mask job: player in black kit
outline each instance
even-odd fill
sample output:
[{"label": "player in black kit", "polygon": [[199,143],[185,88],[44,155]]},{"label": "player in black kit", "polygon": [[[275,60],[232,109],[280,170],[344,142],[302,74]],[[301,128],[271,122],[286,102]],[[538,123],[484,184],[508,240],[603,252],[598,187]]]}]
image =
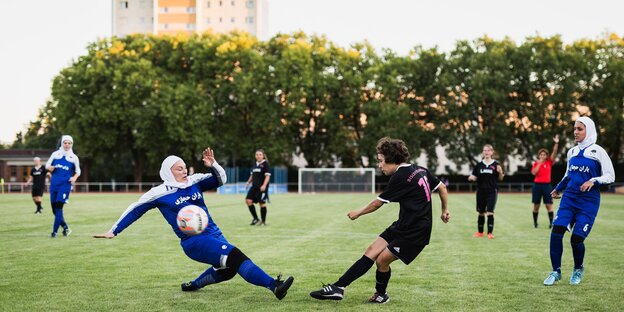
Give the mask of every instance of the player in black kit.
[{"label": "player in black kit", "polygon": [[425,168],[408,163],[409,159],[409,153],[405,143],[401,140],[386,137],[379,140],[376,146],[378,166],[385,175],[391,175],[387,188],[375,199],[361,209],[348,212],[347,216],[353,221],[361,216],[375,211],[384,204],[391,202],[398,202],[400,207],[398,220],[392,223],[367,249],[362,257],[358,260],[333,284],[324,285],[322,289],[309,293],[313,298],[324,300],[342,300],[344,295],[344,288],[363,275],[376,263],[376,293],[369,299],[369,303],[385,303],[390,300],[386,290],[391,275],[390,264],[398,258],[407,265],[413,261],[429,242],[432,228],[432,212],[431,195],[437,188],[441,202],[442,213],[441,218],[445,224],[450,220],[450,214],[447,208],[447,190],[445,185],[441,182]]},{"label": "player in black kit", "polygon": [[478,213],[478,230],[472,237],[484,237],[484,230],[485,216],[487,212],[488,235],[488,239],[494,239],[493,231],[494,225],[494,211],[497,199],[498,180],[502,181],[504,174],[503,170],[499,163],[492,158],[493,152],[493,147],[489,144],[483,145],[483,159],[473,169],[472,173],[468,178],[469,181],[476,181],[478,186],[476,196],[476,209]]},{"label": "player in black kit", "polygon": [[28,185],[32,184],[32,193],[31,191],[33,201],[36,205],[36,209],[35,214],[42,213],[43,210],[41,205],[42,199],[43,194],[45,189],[46,176],[47,172],[44,166],[41,165],[41,161],[39,157],[34,157],[34,167],[32,167],[30,171],[30,175],[26,184]]},{"label": "player in black kit", "polygon": [[[263,149],[258,149],[255,153],[256,165],[252,171],[245,187],[246,189],[251,183],[251,187],[248,192],[246,198],[246,203],[253,218],[250,225],[266,225],[266,218],[267,212],[266,203],[268,199],[269,181],[271,176],[268,159]],[[258,219],[254,203],[259,203],[260,207],[261,217],[262,220]]]}]

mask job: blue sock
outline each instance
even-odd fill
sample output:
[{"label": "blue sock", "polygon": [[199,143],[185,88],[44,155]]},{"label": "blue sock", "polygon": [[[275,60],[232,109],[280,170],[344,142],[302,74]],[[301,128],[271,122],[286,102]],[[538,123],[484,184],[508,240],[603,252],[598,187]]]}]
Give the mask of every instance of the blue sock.
[{"label": "blue sock", "polygon": [[210,267],[197,278],[192,283],[199,288],[201,288],[211,284],[219,283],[221,280],[220,276],[214,268],[215,267]]},{"label": "blue sock", "polygon": [[564,234],[560,234],[551,232],[550,244],[550,257],[552,266],[554,271],[561,272],[561,261],[563,250],[563,238]]},{"label": "blue sock", "polygon": [[572,248],[573,255],[574,261],[574,269],[582,269],[583,267],[584,256],[585,250],[584,242],[580,242],[582,243],[571,244]]},{"label": "blue sock", "polygon": [[53,231],[51,232],[56,233],[57,233],[58,229],[63,221],[63,213],[62,209],[61,209],[55,208],[57,209],[53,209],[54,216]]},{"label": "blue sock", "polygon": [[250,260],[245,260],[240,266],[238,270],[238,274],[242,277],[248,282],[255,285],[267,288],[273,291],[275,287],[274,279],[267,274]]}]

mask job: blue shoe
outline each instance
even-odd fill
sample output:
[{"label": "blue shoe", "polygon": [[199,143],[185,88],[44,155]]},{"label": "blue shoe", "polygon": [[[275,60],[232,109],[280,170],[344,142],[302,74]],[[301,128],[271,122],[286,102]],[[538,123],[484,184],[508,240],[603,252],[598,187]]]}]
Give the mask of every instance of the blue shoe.
[{"label": "blue shoe", "polygon": [[544,281],[544,285],[547,286],[552,286],[558,281],[561,279],[561,273],[557,272],[558,271],[554,271],[549,274],[549,275]]},{"label": "blue shoe", "polygon": [[581,283],[584,272],[584,268],[580,268],[582,269],[574,269],[574,270],[570,278],[570,285],[577,285]]}]

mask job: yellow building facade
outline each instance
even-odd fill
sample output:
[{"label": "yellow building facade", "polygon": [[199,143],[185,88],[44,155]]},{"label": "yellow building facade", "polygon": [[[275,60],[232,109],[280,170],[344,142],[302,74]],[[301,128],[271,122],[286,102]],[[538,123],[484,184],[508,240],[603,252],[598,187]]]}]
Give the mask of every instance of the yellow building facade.
[{"label": "yellow building facade", "polygon": [[170,34],[183,33],[191,34],[211,30],[218,33],[231,31],[236,29],[248,32],[262,39],[266,38],[268,32],[267,25],[268,5],[267,0],[122,0],[112,0],[112,33],[116,36],[123,36],[135,33]]}]

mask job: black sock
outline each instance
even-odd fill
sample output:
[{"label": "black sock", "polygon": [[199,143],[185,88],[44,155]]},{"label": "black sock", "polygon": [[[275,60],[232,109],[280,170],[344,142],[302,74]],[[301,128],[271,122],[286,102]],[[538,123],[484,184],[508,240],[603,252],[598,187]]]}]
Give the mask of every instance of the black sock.
[{"label": "black sock", "polygon": [[376,292],[379,294],[385,294],[389,280],[391,276],[391,270],[390,268],[388,272],[380,272],[378,269],[376,272]]},{"label": "black sock", "polygon": [[537,225],[538,220],[538,216],[539,212],[535,212],[534,210],[533,215],[534,225]]},{"label": "black sock", "polygon": [[267,209],[266,207],[260,207],[261,218],[263,223],[266,221]]},{"label": "black sock", "polygon": [[484,230],[485,216],[479,215],[478,218],[478,231],[479,233],[483,233]]},{"label": "black sock", "polygon": [[250,212],[254,220],[257,220],[258,218],[255,207],[253,204],[248,206]]},{"label": "black sock", "polygon": [[552,224],[554,216],[554,212],[553,211],[549,211],[551,212],[548,212],[549,222],[549,224],[553,225]]},{"label": "black sock", "polygon": [[42,209],[41,202],[38,202],[36,203],[37,211],[41,211]]},{"label": "black sock", "polygon": [[339,287],[346,287],[354,281],[366,273],[373,265],[374,261],[369,258],[365,256],[361,256],[363,257],[358,260],[340,277],[338,281],[333,284]]},{"label": "black sock", "polygon": [[494,215],[488,215],[487,219],[488,229],[488,234],[493,233],[494,223]]}]

